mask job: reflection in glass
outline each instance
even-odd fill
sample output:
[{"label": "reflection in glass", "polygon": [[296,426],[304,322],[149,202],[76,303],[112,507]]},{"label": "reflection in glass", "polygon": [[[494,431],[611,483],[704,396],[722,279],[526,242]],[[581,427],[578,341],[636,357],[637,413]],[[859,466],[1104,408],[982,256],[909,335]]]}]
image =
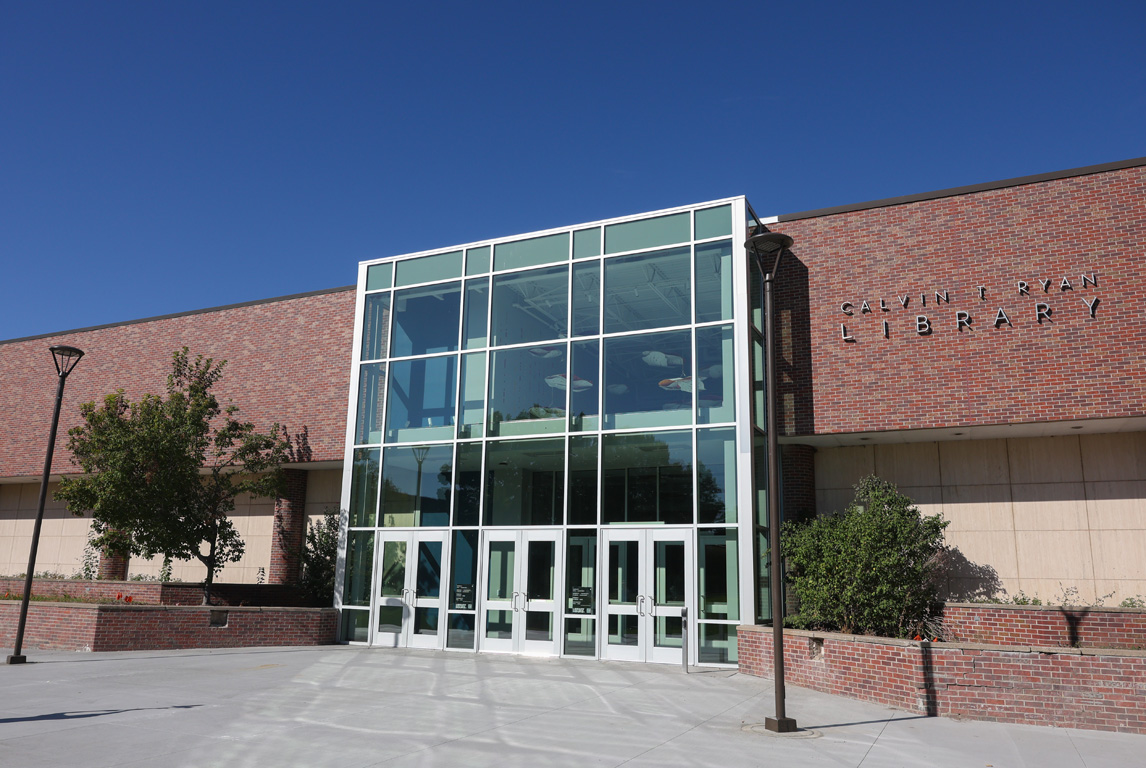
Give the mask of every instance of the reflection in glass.
[{"label": "reflection in glass", "polygon": [[458,526],[477,526],[479,522],[481,474],[481,466],[483,446],[479,443],[458,443],[455,470],[454,503],[454,516],[453,525]]},{"label": "reflection in glass", "polygon": [[732,234],[732,226],[731,205],[725,205],[713,208],[702,209],[695,212],[695,230],[694,239],[700,240]]},{"label": "reflection in glass", "polygon": [[573,232],[573,255],[574,259],[594,257],[601,255],[601,227],[595,227],[593,228],[580,230]]},{"label": "reflection in glass", "polygon": [[656,605],[683,607],[685,603],[686,588],[685,545],[683,541],[662,541],[655,541],[654,552],[654,600]]},{"label": "reflection in glass", "polygon": [[594,616],[597,610],[595,595],[596,585],[596,566],[597,532],[593,530],[575,531],[571,530],[568,534],[566,560],[566,598],[565,612],[568,614]]},{"label": "reflection in glass", "polygon": [[604,429],[686,425],[691,423],[693,406],[692,343],[691,332],[686,330],[604,339]]},{"label": "reflection in glass", "polygon": [[621,332],[690,324],[692,320],[692,295],[690,247],[680,247],[666,250],[605,260],[605,318],[604,325],[606,333]]},{"label": "reflection in glass", "polygon": [[703,524],[732,524],[737,522],[735,428],[705,429],[697,431],[698,488],[698,510],[699,522]]},{"label": "reflection in glass", "polygon": [[455,531],[451,573],[452,583],[449,607],[453,610],[473,611],[475,609],[477,564],[478,532],[473,529],[463,531]]},{"label": "reflection in glass", "polygon": [[512,541],[490,541],[488,549],[487,578],[487,599],[494,600],[509,600],[515,591],[515,564],[516,544]]},{"label": "reflection in glass", "polygon": [[425,541],[418,544],[418,565],[415,588],[416,596],[420,598],[438,598],[440,594],[440,586],[443,544],[439,541]]},{"label": "reflection in glass", "polygon": [[593,525],[597,524],[598,471],[597,466],[598,440],[597,436],[572,436],[569,442],[569,490],[567,524],[572,525]]},{"label": "reflection in glass", "polygon": [[564,654],[570,655],[594,657],[596,653],[595,619],[589,618],[565,617],[565,633]]},{"label": "reflection in glass", "polygon": [[347,532],[347,542],[344,587],[341,604],[353,606],[370,606],[370,590],[374,552],[374,531],[355,531]]},{"label": "reflection in glass", "polygon": [[752,324],[757,330],[763,331],[762,311],[764,279],[758,261],[754,258],[749,258],[749,290]]},{"label": "reflection in glass", "polygon": [[738,663],[737,646],[737,631],[735,625],[698,623],[699,630],[698,661],[702,663],[714,664],[733,663]]},{"label": "reflection in glass", "polygon": [[473,650],[475,643],[475,614],[456,614],[450,613],[447,637],[447,648]]},{"label": "reflection in glass", "polygon": [[436,607],[430,607],[416,607],[414,610],[414,615],[413,634],[437,636],[438,632],[438,623],[439,609]]},{"label": "reflection in glass", "polygon": [[405,606],[400,605],[394,606],[379,606],[377,609],[377,628],[379,632],[383,632],[397,634],[402,632],[402,623],[405,610]]},{"label": "reflection in glass", "polygon": [[458,350],[458,329],[461,305],[461,283],[456,281],[394,292],[394,309],[392,317],[391,357],[398,357],[427,354]]},{"label": "reflection in glass", "polygon": [[499,346],[562,339],[567,336],[568,291],[569,266],[560,266],[494,276],[493,281],[491,328],[492,345]]},{"label": "reflection in glass", "polygon": [[484,524],[493,526],[556,525],[562,523],[564,500],[564,438],[559,438],[488,442],[487,446]]},{"label": "reflection in glass", "polygon": [[360,366],[359,391],[356,414],[355,442],[360,444],[367,443],[380,443],[382,432],[382,411],[385,388],[386,363],[371,363]]},{"label": "reflection in glass", "polygon": [[699,619],[739,620],[739,598],[737,529],[700,529],[698,533],[698,583]]},{"label": "reflection in glass", "polygon": [[396,272],[395,283],[398,287],[437,280],[459,277],[462,272],[462,251],[453,251],[451,252],[404,260],[396,263]]},{"label": "reflection in glass", "polygon": [[495,639],[508,640],[512,638],[512,622],[513,612],[502,610],[487,610],[486,629],[486,639]]},{"label": "reflection in glass", "polygon": [[734,307],[732,249],[730,240],[696,246],[695,264],[696,280],[696,323],[733,319]]},{"label": "reflection in glass", "polygon": [[491,353],[488,430],[491,436],[507,436],[527,434],[540,434],[564,431],[567,383],[566,368],[566,343],[560,343],[507,350],[497,350]]},{"label": "reflection in glass", "polygon": [[456,400],[457,356],[450,356],[398,361],[390,364],[390,378],[387,411],[386,442],[446,440],[454,435]]},{"label": "reflection in glass", "polygon": [[374,360],[385,357],[385,345],[389,322],[390,293],[369,294],[365,298],[362,332],[361,361]]},{"label": "reflection in glass", "polygon": [[506,243],[496,244],[494,251],[494,271],[522,268],[569,259],[569,234],[565,232]]},{"label": "reflection in glass", "polygon": [[552,541],[531,541],[526,543],[527,567],[525,591],[529,600],[554,600],[555,565],[556,543]]},{"label": "reflection in glass", "polygon": [[390,540],[382,542],[383,549],[378,582],[379,586],[379,596],[384,597],[402,597],[405,589],[406,569],[406,553],[407,543],[403,541]]},{"label": "reflection in glass", "polygon": [[392,263],[379,264],[372,265],[367,268],[366,290],[369,291],[388,288],[391,287],[392,277]]},{"label": "reflection in glass", "polygon": [[683,626],[682,616],[657,616],[655,620],[654,647],[682,648]]},{"label": "reflection in glass", "polygon": [[684,212],[609,225],[605,226],[605,253],[609,254],[685,242],[692,240],[690,216],[689,212]]},{"label": "reflection in glass", "polygon": [[751,362],[753,374],[753,383],[754,424],[761,430],[766,430],[765,388],[763,351],[762,342],[754,337],[750,348],[751,354]]},{"label": "reflection in glass", "polygon": [[378,503],[378,496],[380,449],[376,448],[354,449],[348,527],[373,527]]},{"label": "reflection in glass", "polygon": [[604,523],[659,522],[667,524],[685,524],[693,522],[692,463],[692,435],[687,431],[604,435],[602,439],[602,478],[603,488],[602,517]]},{"label": "reflection in glass", "polygon": [[600,260],[575,264],[573,268],[572,297],[572,337],[600,334]]},{"label": "reflection in glass", "polygon": [[465,273],[467,276],[489,272],[491,248],[489,245],[466,250],[466,264]]},{"label": "reflection in glass", "polygon": [[701,424],[731,422],[735,421],[735,357],[734,326],[725,326],[698,328],[696,332],[698,396],[697,401],[697,422]]},{"label": "reflection in glass", "polygon": [[525,640],[551,642],[553,638],[553,613],[544,611],[525,611]]},{"label": "reflection in glass", "polygon": [[481,437],[483,432],[485,412],[485,372],[486,353],[463,354],[462,359],[461,384],[459,391],[459,405],[458,436],[462,438]]},{"label": "reflection in glass", "polygon": [[368,610],[343,609],[342,614],[342,623],[341,636],[344,640],[352,642],[367,642],[369,638],[369,622],[370,614]]},{"label": "reflection in glass", "polygon": [[488,281],[485,277],[480,279],[466,281],[464,326],[463,331],[463,349],[469,349],[487,347]]},{"label": "reflection in glass", "polygon": [[382,527],[444,526],[448,524],[451,498],[453,448],[449,445],[430,446],[399,446],[385,449],[383,456],[382,495],[380,511]]},{"label": "reflection in glass", "polygon": [[628,615],[610,614],[608,618],[608,641],[610,645],[635,646],[639,643],[638,615]]},{"label": "reflection in glass", "polygon": [[613,541],[609,543],[608,564],[608,600],[611,605],[636,605],[639,587],[638,583],[640,546],[638,541]]}]

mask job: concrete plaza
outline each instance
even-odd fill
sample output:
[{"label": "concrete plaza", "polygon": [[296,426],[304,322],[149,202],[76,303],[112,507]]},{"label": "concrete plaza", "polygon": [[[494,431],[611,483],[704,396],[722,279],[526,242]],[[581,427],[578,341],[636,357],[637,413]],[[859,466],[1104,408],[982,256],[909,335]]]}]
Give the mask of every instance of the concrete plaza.
[{"label": "concrete plaza", "polygon": [[27,666],[0,666],[0,764],[7,768],[106,766],[328,766],[635,766],[918,766],[967,768],[1146,766],[1146,736],[928,718],[792,687],[788,691],[788,710],[807,731],[788,737],[762,732],[763,719],[774,711],[772,682],[721,670],[694,670],[686,676],[679,667],[335,646],[317,647],[88,654],[30,651]]}]

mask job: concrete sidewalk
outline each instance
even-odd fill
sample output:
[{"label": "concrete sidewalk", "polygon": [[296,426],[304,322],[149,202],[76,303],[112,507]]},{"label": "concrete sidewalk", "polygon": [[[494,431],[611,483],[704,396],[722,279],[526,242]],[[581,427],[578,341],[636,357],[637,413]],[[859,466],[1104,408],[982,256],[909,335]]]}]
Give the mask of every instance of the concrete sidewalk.
[{"label": "concrete sidewalk", "polygon": [[788,710],[808,732],[780,737],[755,728],[773,711],[771,682],[729,671],[696,671],[687,676],[677,667],[335,646],[331,647],[80,654],[30,652],[28,666],[0,666],[0,765],[9,768],[45,766],[340,766],[659,766],[865,766],[991,767],[1146,766],[1146,736],[927,718],[792,687],[788,688]]}]

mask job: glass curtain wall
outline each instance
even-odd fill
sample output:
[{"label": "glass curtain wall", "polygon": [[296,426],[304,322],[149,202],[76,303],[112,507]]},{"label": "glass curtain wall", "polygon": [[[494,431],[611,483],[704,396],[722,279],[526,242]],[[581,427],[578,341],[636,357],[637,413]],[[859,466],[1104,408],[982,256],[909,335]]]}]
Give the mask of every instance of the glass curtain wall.
[{"label": "glass curtain wall", "polygon": [[559,530],[554,576],[558,653],[595,657],[602,646],[601,531],[629,526],[681,529],[694,552],[685,575],[694,599],[694,662],[735,663],[735,626],[752,618],[752,606],[742,607],[741,568],[741,525],[755,522],[738,482],[752,481],[745,426],[753,411],[747,382],[740,392],[735,371],[750,369],[737,359],[748,352],[749,305],[744,293],[742,226],[733,222],[744,206],[735,200],[365,265],[363,269],[343,506],[347,511],[345,549],[340,555],[337,603],[342,609],[343,640],[369,642],[378,631],[397,636],[394,611],[378,611],[384,545],[397,551],[400,532],[443,531],[440,581],[449,591],[442,603],[442,648],[480,650],[484,632],[503,642],[513,630],[509,623],[482,622],[484,593],[492,588],[485,559],[498,555],[502,573],[512,573],[513,542],[497,537],[483,554],[486,531]]}]

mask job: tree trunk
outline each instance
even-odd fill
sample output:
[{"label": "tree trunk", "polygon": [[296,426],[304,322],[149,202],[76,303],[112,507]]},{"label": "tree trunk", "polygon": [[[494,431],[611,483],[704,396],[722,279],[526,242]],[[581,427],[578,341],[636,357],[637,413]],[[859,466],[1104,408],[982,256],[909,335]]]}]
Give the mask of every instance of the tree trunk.
[{"label": "tree trunk", "polygon": [[211,605],[211,589],[215,573],[216,552],[217,538],[217,528],[211,538],[209,552],[205,557],[201,556],[200,558],[207,568],[207,573],[204,583],[203,596],[204,605]]}]

